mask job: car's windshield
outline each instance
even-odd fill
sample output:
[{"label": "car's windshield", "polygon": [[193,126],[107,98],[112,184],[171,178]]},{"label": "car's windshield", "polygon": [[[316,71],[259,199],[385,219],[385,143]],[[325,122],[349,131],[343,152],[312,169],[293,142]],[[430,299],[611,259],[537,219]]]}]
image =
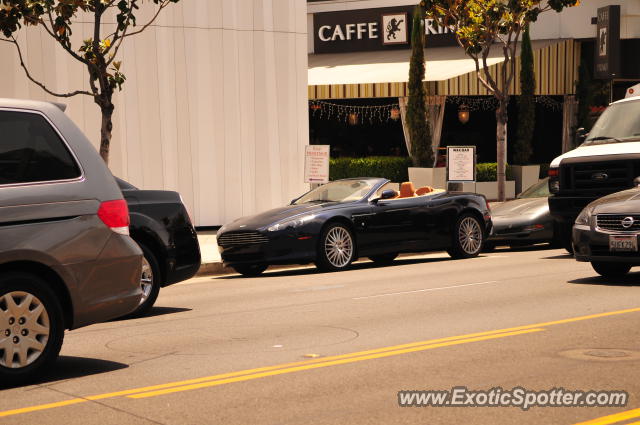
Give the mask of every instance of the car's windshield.
[{"label": "car's windshield", "polygon": [[344,202],[360,200],[371,191],[374,185],[374,181],[364,180],[344,180],[332,182],[319,187],[306,194],[294,202],[294,205],[313,202]]},{"label": "car's windshield", "polygon": [[640,101],[629,101],[610,105],[599,118],[590,132],[583,145],[587,146],[590,145],[634,141],[640,140]]},{"label": "car's windshield", "polygon": [[520,194],[518,197],[519,199],[526,198],[535,198],[548,197],[550,194],[548,187],[548,178],[546,178],[541,180],[537,183],[531,186]]}]

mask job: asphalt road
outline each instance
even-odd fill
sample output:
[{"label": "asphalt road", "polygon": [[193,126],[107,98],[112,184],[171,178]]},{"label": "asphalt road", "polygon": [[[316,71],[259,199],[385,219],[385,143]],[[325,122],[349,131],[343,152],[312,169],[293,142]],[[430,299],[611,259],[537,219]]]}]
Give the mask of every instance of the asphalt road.
[{"label": "asphalt road", "polygon": [[[596,276],[588,264],[578,263],[560,250],[533,249],[516,251],[499,251],[469,260],[450,260],[444,252],[398,260],[393,266],[377,267],[367,262],[341,273],[318,274],[313,268],[268,272],[261,278],[246,279],[235,276],[198,278],[164,289],[150,317],[105,323],[67,333],[61,359],[43,383],[0,391],[0,424],[394,424],[399,423],[432,424],[571,424],[612,415],[595,423],[629,423],[640,416],[640,372],[640,270],[615,283]],[[626,390],[630,397],[627,407],[533,407],[527,410],[516,407],[399,407],[399,390],[446,390],[462,386],[476,390],[524,388],[539,391],[562,387],[568,390]]]}]

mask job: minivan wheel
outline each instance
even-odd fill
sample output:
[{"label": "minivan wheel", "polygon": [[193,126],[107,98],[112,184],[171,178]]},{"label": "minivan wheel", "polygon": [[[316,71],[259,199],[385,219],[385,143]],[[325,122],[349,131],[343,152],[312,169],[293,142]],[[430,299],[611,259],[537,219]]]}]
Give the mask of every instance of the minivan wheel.
[{"label": "minivan wheel", "polygon": [[468,258],[474,257],[478,255],[482,248],[483,238],[484,234],[482,225],[478,219],[473,214],[462,214],[457,220],[453,228],[452,241],[452,246],[447,251],[450,256],[455,259]]},{"label": "minivan wheel", "polygon": [[156,302],[161,286],[161,275],[158,261],[152,251],[142,243],[137,242],[143,253],[142,267],[140,280],[140,284],[142,295],[139,305],[135,310],[125,317],[139,317],[148,313]]},{"label": "minivan wheel", "polygon": [[323,230],[316,253],[316,267],[322,271],[340,271],[349,267],[355,256],[355,240],[350,230],[345,225],[338,223],[331,223]]},{"label": "minivan wheel", "polygon": [[591,262],[593,269],[599,274],[604,277],[614,278],[618,277],[622,277],[626,275],[631,269],[631,265],[623,263],[603,262]]},{"label": "minivan wheel", "polygon": [[63,312],[57,297],[42,279],[34,275],[18,272],[12,272],[0,276],[0,386],[8,385],[10,386],[28,383],[48,369],[58,356],[63,341],[65,328]]}]

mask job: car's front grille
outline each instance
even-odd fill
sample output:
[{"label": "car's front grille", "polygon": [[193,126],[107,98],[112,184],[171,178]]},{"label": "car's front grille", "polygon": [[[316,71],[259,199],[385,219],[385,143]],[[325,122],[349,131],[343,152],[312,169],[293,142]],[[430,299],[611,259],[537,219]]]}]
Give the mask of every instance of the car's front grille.
[{"label": "car's front grille", "polygon": [[263,235],[258,232],[229,232],[231,233],[226,233],[218,237],[217,243],[224,248],[251,245],[260,244],[268,242],[269,238]]},{"label": "car's front grille", "polygon": [[622,214],[598,214],[596,218],[596,223],[598,228],[605,230],[625,232],[636,232],[640,231],[640,214],[630,214],[626,215]]}]

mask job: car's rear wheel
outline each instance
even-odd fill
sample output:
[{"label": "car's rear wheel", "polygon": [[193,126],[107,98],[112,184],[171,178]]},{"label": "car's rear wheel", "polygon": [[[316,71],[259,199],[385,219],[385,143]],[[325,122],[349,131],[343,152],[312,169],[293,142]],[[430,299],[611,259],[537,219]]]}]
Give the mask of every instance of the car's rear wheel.
[{"label": "car's rear wheel", "polygon": [[16,272],[0,276],[0,387],[6,385],[12,386],[27,383],[47,371],[58,356],[63,340],[65,327],[62,309],[59,301],[46,282],[34,275]]},{"label": "car's rear wheel", "polygon": [[348,268],[355,256],[355,242],[352,233],[348,227],[340,223],[332,223],[323,230],[317,252],[316,261],[317,268],[322,271],[339,271]]},{"label": "car's rear wheel", "polygon": [[233,269],[238,273],[246,277],[256,277],[260,275],[267,269],[267,265],[254,264],[250,265],[241,265],[233,266]]},{"label": "car's rear wheel", "polygon": [[631,269],[631,265],[623,263],[603,262],[591,262],[593,269],[599,274],[604,277],[614,278],[619,277],[625,276]]},{"label": "car's rear wheel", "polygon": [[142,267],[140,280],[140,284],[142,295],[139,305],[135,310],[125,317],[139,317],[148,313],[156,302],[161,286],[161,274],[159,264],[153,252],[148,247],[141,243],[138,244],[143,253]]},{"label": "car's rear wheel", "polygon": [[447,251],[451,257],[455,259],[462,258],[468,258],[477,256],[480,252],[482,248],[483,238],[484,234],[482,225],[479,219],[471,214],[462,214],[457,220],[453,230],[452,241],[452,246]]},{"label": "car's rear wheel", "polygon": [[370,260],[377,264],[385,265],[390,264],[395,260],[398,255],[397,253],[389,253],[387,254],[383,254],[372,256],[369,257]]}]

